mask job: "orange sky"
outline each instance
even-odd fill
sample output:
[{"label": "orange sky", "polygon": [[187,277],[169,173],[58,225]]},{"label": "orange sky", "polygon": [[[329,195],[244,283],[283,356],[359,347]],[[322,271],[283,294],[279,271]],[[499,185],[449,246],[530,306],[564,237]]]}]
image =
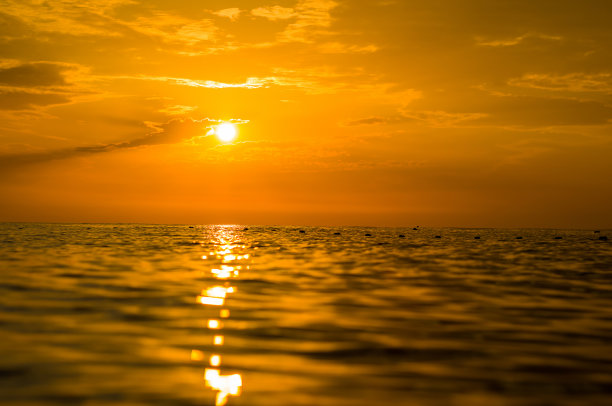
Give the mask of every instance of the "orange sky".
[{"label": "orange sky", "polygon": [[[534,227],[612,227],[612,7],[608,1],[372,0],[223,1],[141,0],[36,1],[2,0],[0,20],[0,221],[202,223]],[[240,135],[233,143],[222,144],[209,130],[226,121],[234,122]]]}]

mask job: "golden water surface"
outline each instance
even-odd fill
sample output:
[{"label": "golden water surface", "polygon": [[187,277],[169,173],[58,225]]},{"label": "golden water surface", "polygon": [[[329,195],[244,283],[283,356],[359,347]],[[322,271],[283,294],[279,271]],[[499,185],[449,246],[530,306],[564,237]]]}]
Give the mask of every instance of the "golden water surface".
[{"label": "golden water surface", "polygon": [[601,237],[610,235],[608,231],[391,228],[315,228],[235,226],[48,224],[0,224],[0,404],[13,405],[579,405],[608,404],[612,399],[612,244]]}]

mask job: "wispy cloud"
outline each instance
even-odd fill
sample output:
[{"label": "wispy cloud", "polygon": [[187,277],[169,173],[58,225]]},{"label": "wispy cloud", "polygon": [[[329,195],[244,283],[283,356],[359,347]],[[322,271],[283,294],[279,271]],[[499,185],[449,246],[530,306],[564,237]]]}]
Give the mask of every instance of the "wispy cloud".
[{"label": "wispy cloud", "polygon": [[435,128],[447,128],[464,126],[468,123],[488,116],[484,113],[455,113],[444,111],[410,110],[402,108],[398,114],[387,116],[374,116],[348,121],[343,125],[352,126],[379,125],[385,125],[397,123],[413,122],[418,123]]},{"label": "wispy cloud", "polygon": [[446,127],[456,127],[466,123],[481,119],[489,115],[485,113],[480,113],[462,112],[460,113],[443,111],[439,110],[433,111],[424,111],[404,110],[401,115],[406,119],[407,119],[425,123],[431,127],[443,128]]},{"label": "wispy cloud", "polygon": [[[332,28],[333,19],[331,12],[339,3],[333,0],[298,0],[294,7],[286,7],[279,5],[268,5],[247,9],[232,7],[216,10],[201,9],[198,13],[188,14],[178,8],[174,9],[158,4],[144,5],[132,0],[94,0],[86,2],[67,0],[52,2],[42,2],[9,0],[0,14],[0,22],[11,27],[12,39],[27,38],[33,42],[50,41],[56,42],[61,39],[72,43],[76,38],[85,39],[93,37],[114,42],[121,51],[127,42],[137,44],[146,41],[161,51],[193,57],[256,49],[265,49],[289,43],[314,44],[313,51],[327,54],[354,53],[371,53],[378,50],[378,46],[368,43],[354,44],[336,40],[321,44],[316,43],[320,38],[326,36],[332,38],[337,34]],[[275,25],[276,32],[271,32],[271,38],[255,41],[230,33],[227,28],[220,28],[217,23],[222,24],[215,16],[242,23],[245,15],[251,18],[249,24],[270,25],[265,21],[280,23]],[[136,13],[120,11],[125,4],[140,12]]]},{"label": "wispy cloud", "polygon": [[171,116],[180,115],[184,115],[193,111],[197,109],[199,107],[194,106],[178,105],[170,105],[172,106],[167,106],[159,110],[161,112],[167,114]]},{"label": "wispy cloud", "polygon": [[529,39],[538,39],[552,41],[560,41],[564,38],[560,36],[537,33],[526,33],[521,35],[514,37],[499,39],[488,39],[481,37],[477,37],[476,40],[477,45],[481,46],[496,47],[509,47],[518,45]]},{"label": "wispy cloud", "polygon": [[410,89],[400,95],[396,92],[391,97],[388,89],[394,85],[380,82],[380,77],[360,68],[339,69],[331,66],[319,66],[315,67],[297,69],[277,68],[273,69],[272,76],[265,77],[260,79],[269,86],[274,85],[300,88],[307,94],[330,94],[342,92],[357,93],[362,93],[380,100],[389,97],[402,99],[407,102],[419,97],[421,93]]},{"label": "wispy cloud", "polygon": [[517,78],[509,79],[508,84],[512,86],[545,90],[551,91],[580,92],[589,92],[612,93],[612,74],[608,73],[589,74],[585,73],[572,73],[563,75],[547,74],[538,74],[530,73]]},{"label": "wispy cloud", "polygon": [[314,37],[327,33],[332,21],[331,10],[338,6],[338,2],[331,0],[300,0],[295,8],[296,21],[288,25],[284,31],[279,36],[280,42],[312,42]]},{"label": "wispy cloud", "polygon": [[3,5],[3,11],[13,16],[38,31],[61,33],[71,35],[92,35],[115,36],[119,35],[109,24],[101,24],[100,17],[109,12],[119,5],[132,3],[132,0],[89,0],[85,2],[76,0],[67,0],[48,2],[44,2],[16,0],[4,0]]},{"label": "wispy cloud", "polygon": [[464,112],[459,110],[463,106],[455,106],[459,111],[447,110],[435,110],[419,109],[418,104],[410,107],[400,108],[395,114],[371,116],[348,121],[344,125],[386,125],[398,123],[412,123],[432,128],[482,128],[509,129],[523,131],[533,129],[557,128],[567,126],[604,126],[612,124],[612,108],[605,103],[587,100],[583,101],[569,98],[536,97],[528,96],[506,96],[500,97],[493,96],[483,98],[482,102],[471,106],[482,111]]},{"label": "wispy cloud", "polygon": [[121,19],[115,12],[116,8],[123,5],[135,5],[134,0],[97,0],[85,1],[67,0],[48,2],[20,1],[8,0],[2,10],[12,25],[21,24],[28,29],[20,35],[35,38],[39,40],[51,37],[57,41],[57,35],[68,36],[72,38],[89,36],[122,39],[130,38],[136,40],[146,37],[167,44],[186,46],[191,46],[203,41],[211,41],[217,38],[218,29],[212,20],[204,18],[189,18],[170,12],[159,10],[153,7],[142,8],[142,13],[133,19]]},{"label": "wispy cloud", "polygon": [[379,47],[373,44],[365,45],[348,44],[339,42],[328,42],[322,44],[318,46],[319,51],[323,53],[332,54],[342,54],[346,53],[357,54],[372,53],[378,51]]},{"label": "wispy cloud", "polygon": [[289,19],[296,16],[296,11],[292,8],[288,8],[275,5],[276,6],[260,7],[251,10],[251,14],[258,17],[262,17],[272,21],[284,20]]},{"label": "wispy cloud", "polygon": [[[161,76],[148,76],[144,75],[132,76],[128,75],[108,76],[98,76],[102,80],[140,80],[165,82],[181,86],[198,87],[212,89],[229,89],[233,88],[254,89],[266,88],[274,86],[299,88],[309,94],[330,93],[341,91],[366,91],[376,94],[384,94],[390,85],[381,85],[372,83],[372,76],[360,69],[351,69],[339,72],[329,67],[322,66],[317,68],[294,69],[276,68],[272,69],[272,75],[261,77],[249,77],[244,82],[234,83],[229,83],[211,80],[202,80]],[[411,90],[405,94],[408,101],[421,96],[418,92]]]},{"label": "wispy cloud", "polygon": [[166,43],[171,44],[175,44],[194,45],[202,41],[211,41],[215,39],[218,29],[212,20],[208,19],[190,19],[165,12],[157,11],[150,16],[142,16],[126,25],[130,29],[147,36],[160,39]]},{"label": "wispy cloud", "polygon": [[242,11],[241,9],[237,8],[228,8],[224,9],[213,12],[213,14],[218,16],[220,17],[224,17],[230,19],[231,21],[235,21],[239,18]]},{"label": "wispy cloud", "polygon": [[168,82],[183,86],[198,87],[215,89],[232,88],[240,88],[253,89],[260,88],[271,82],[268,78],[248,78],[244,83],[227,83],[210,80],[196,80],[184,78],[165,77],[145,76],[117,76],[118,79],[129,79],[146,80]]},{"label": "wispy cloud", "polygon": [[213,40],[217,31],[217,28],[211,20],[201,20],[200,21],[192,22],[181,26],[175,33],[164,36],[172,42],[178,40],[190,45],[194,45],[202,41],[209,41]]},{"label": "wispy cloud", "polygon": [[356,126],[377,125],[386,124],[392,121],[398,121],[392,117],[373,116],[354,120],[350,120],[341,124],[348,126]]}]

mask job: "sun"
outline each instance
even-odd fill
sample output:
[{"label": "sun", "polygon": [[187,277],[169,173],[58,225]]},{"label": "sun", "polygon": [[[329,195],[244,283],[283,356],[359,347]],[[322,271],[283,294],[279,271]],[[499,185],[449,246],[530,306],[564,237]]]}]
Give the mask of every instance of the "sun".
[{"label": "sun", "polygon": [[237,134],[237,130],[235,125],[231,123],[223,123],[216,126],[215,130],[215,134],[221,142],[228,143],[232,141],[236,138]]}]

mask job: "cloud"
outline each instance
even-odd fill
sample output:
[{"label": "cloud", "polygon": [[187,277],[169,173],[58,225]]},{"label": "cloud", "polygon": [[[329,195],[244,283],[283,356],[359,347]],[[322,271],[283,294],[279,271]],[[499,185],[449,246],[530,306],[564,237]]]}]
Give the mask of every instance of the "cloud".
[{"label": "cloud", "polygon": [[[51,1],[42,2],[7,0],[0,14],[0,38],[7,40],[27,41],[48,46],[64,43],[83,45],[91,43],[93,38],[108,46],[109,41],[114,43],[116,50],[122,51],[144,41],[155,42],[159,48],[175,52],[180,52],[201,42],[216,40],[219,30],[211,19],[202,18],[208,13],[205,9],[189,14],[181,13],[181,7],[170,7],[168,12],[159,5],[140,4],[132,0],[89,0],[85,2],[73,0]],[[236,9],[228,9],[218,11],[228,18],[237,18]]]},{"label": "cloud", "polygon": [[172,144],[187,140],[190,140],[194,138],[205,137],[204,129],[216,121],[208,119],[197,120],[189,119],[174,119],[161,125],[152,124],[153,132],[143,137],[122,143],[116,144],[111,144],[107,145],[110,149],[131,148],[139,146],[167,144]]},{"label": "cloud", "polygon": [[488,40],[481,37],[477,37],[476,41],[478,46],[499,47],[509,47],[517,45],[529,39],[537,39],[553,41],[559,41],[563,39],[563,37],[538,33],[525,33],[525,34],[515,37],[508,38],[504,39]]},{"label": "cloud", "polygon": [[46,33],[51,32],[67,34],[72,36],[77,35],[89,35],[118,36],[111,25],[106,21],[101,21],[101,17],[121,4],[129,4],[132,0],[89,0],[85,2],[77,0],[71,0],[36,2],[28,2],[20,0],[4,0],[3,11],[14,17],[18,17],[20,21],[34,29]]},{"label": "cloud", "polygon": [[[0,156],[0,170],[10,170],[15,167],[25,165],[45,162],[53,160],[67,159],[76,157],[109,152],[116,150],[140,147],[202,140],[208,138],[207,131],[220,121],[208,119],[197,120],[191,119],[172,119],[166,123],[160,124],[148,124],[152,131],[145,136],[124,142],[71,148],[61,150],[16,154],[9,154]],[[236,124],[242,124],[248,122],[247,120],[234,119],[230,121]]]},{"label": "cloud", "polygon": [[[35,2],[27,1],[7,0],[0,14],[0,38],[5,40],[27,41],[52,47],[64,43],[81,46],[88,46],[94,38],[103,46],[115,45],[113,51],[124,51],[144,42],[156,46],[160,50],[178,53],[204,42],[218,40],[219,30],[212,19],[203,18],[211,13],[203,8],[189,14],[185,13],[180,4],[166,6],[150,4],[132,0],[89,0],[85,2],[73,0]],[[240,9],[225,9],[217,12],[221,16],[234,19],[239,15]]]},{"label": "cloud", "polygon": [[286,29],[279,35],[280,42],[301,42],[308,43],[313,42],[313,37],[327,33],[327,28],[330,27],[332,20],[330,12],[334,8],[339,4],[331,0],[300,0],[295,8],[296,21],[288,25]]},{"label": "cloud", "polygon": [[172,78],[177,84],[182,85],[195,87],[216,88],[244,88],[253,89],[263,87],[267,83],[267,79],[253,78],[249,78],[243,83],[228,83],[220,82],[209,80],[203,81],[186,79],[182,79]]},{"label": "cloud", "polygon": [[[213,89],[241,88],[246,89],[254,89],[265,88],[273,86],[292,87],[304,89],[307,93],[314,94],[335,92],[341,90],[363,90],[364,85],[354,81],[365,74],[357,69],[342,73],[335,72],[328,67],[319,67],[296,70],[277,68],[273,69],[273,76],[257,77],[250,77],[241,83],[228,83],[210,80],[199,80],[183,78],[156,76],[111,76],[99,78],[112,79],[145,80],[166,82],[182,86],[197,87]],[[370,90],[370,85],[365,85]]]},{"label": "cloud", "polygon": [[0,89],[0,110],[22,110],[31,109],[40,106],[45,106],[69,103],[71,99],[67,95],[54,93],[47,93],[31,92],[27,91],[10,89],[11,90]]},{"label": "cloud", "polygon": [[85,70],[82,66],[73,64],[41,61],[23,63],[12,60],[0,60],[0,110],[26,110],[44,106],[69,103],[78,95],[87,93],[86,89],[75,85],[66,79],[69,75],[71,79],[78,79]]},{"label": "cloud", "polygon": [[351,126],[377,125],[389,123],[389,122],[393,120],[389,117],[371,116],[373,117],[368,117],[366,118],[349,121],[345,123],[342,125]]},{"label": "cloud", "polygon": [[46,62],[37,62],[33,63],[28,63],[7,67],[0,67],[0,84],[11,86],[25,87],[48,86],[62,86],[67,85],[63,72],[69,69],[66,65]]},{"label": "cloud", "polygon": [[161,112],[170,115],[183,115],[191,112],[197,109],[199,107],[194,106],[178,105],[172,105],[159,110]]},{"label": "cloud", "polygon": [[400,92],[393,89],[397,87],[395,83],[379,83],[380,77],[359,67],[350,67],[342,70],[328,66],[317,66],[298,69],[272,68],[271,76],[253,77],[248,77],[244,82],[230,83],[211,80],[202,80],[186,78],[163,76],[131,75],[103,76],[97,76],[97,80],[133,80],[166,82],[173,85],[217,89],[253,89],[268,88],[273,86],[298,88],[309,94],[316,94],[346,92],[363,93],[376,98],[383,99],[393,102],[400,100],[405,104],[421,97],[421,92],[411,89]]},{"label": "cloud", "polygon": [[178,40],[186,43],[192,45],[202,41],[209,41],[213,39],[217,30],[217,28],[211,20],[202,20],[200,21],[194,22],[181,26],[174,34],[166,35],[166,38],[171,41]]},{"label": "cloud", "polygon": [[489,114],[477,122],[485,125],[523,127],[543,127],[589,125],[599,125],[608,124],[612,118],[612,108],[604,103],[593,101],[583,101],[572,99],[539,97],[521,96],[514,97],[510,96],[490,100],[488,104],[481,107]]},{"label": "cloud", "polygon": [[509,79],[508,84],[512,86],[552,91],[581,92],[589,92],[612,93],[612,74],[608,73],[591,74],[581,73],[572,73],[564,75],[544,74],[526,74],[518,78]]},{"label": "cloud", "polygon": [[530,130],[569,126],[606,126],[612,124],[612,107],[604,101],[584,100],[572,98],[507,95],[481,95],[479,99],[473,96],[456,99],[441,100],[428,98],[416,99],[413,103],[397,108],[394,112],[387,115],[375,115],[358,118],[342,123],[347,126],[382,125],[390,125],[398,123],[411,123],[432,128],[501,128],[525,131]]},{"label": "cloud", "polygon": [[414,110],[400,109],[400,113],[386,117],[380,116],[373,116],[346,122],[344,125],[349,126],[382,125],[397,123],[414,122],[423,123],[430,127],[440,128],[455,127],[460,127],[464,122],[473,121],[484,118],[488,114],[480,113],[453,113],[445,111],[439,111]]},{"label": "cloud", "polygon": [[210,41],[215,39],[218,29],[212,20],[208,19],[190,19],[164,12],[156,11],[149,16],[140,16],[129,23],[113,20],[117,24],[126,30],[125,35],[130,36],[145,36],[154,39],[160,40],[166,44],[191,46],[197,44],[202,41]]},{"label": "cloud", "polygon": [[330,94],[342,92],[362,93],[374,98],[383,99],[390,98],[394,100],[401,98],[407,103],[419,97],[420,93],[410,88],[400,94],[396,92],[389,93],[389,89],[394,85],[387,83],[378,83],[380,77],[359,67],[351,67],[343,69],[327,66],[318,66],[298,69],[274,68],[272,72],[274,75],[261,78],[254,78],[259,83],[264,83],[267,87],[272,85],[299,88],[308,94]]},{"label": "cloud", "polygon": [[196,80],[184,78],[145,76],[116,76],[108,78],[116,79],[146,80],[168,82],[183,86],[198,87],[218,89],[227,88],[241,88],[254,89],[263,87],[270,82],[267,78],[249,78],[243,83],[227,83],[210,80]]},{"label": "cloud", "polygon": [[[128,0],[94,0],[83,3],[73,0],[37,3],[8,0],[7,8],[3,8],[4,16],[0,13],[0,30],[2,36],[4,25],[10,25],[9,37],[14,40],[53,44],[65,42],[85,46],[95,39],[109,48],[114,44],[114,48],[124,52],[145,42],[158,51],[168,52],[186,56],[198,56],[234,52],[245,49],[268,48],[288,43],[314,44],[318,52],[331,54],[350,53],[374,53],[378,48],[371,44],[343,44],[337,41],[318,46],[317,39],[323,36],[331,36],[335,34],[330,28],[333,21],[330,13],[339,3],[333,0],[298,0],[294,7],[284,7],[280,5],[268,5],[244,10],[238,7],[231,7],[218,10],[199,9],[185,5],[175,7],[161,4],[151,4]],[[283,23],[274,28],[275,41],[271,37],[260,41],[251,36],[245,41],[241,32],[237,35],[221,29],[216,24],[221,22],[213,16],[236,21],[246,13],[253,18]]]},{"label": "cloud", "polygon": [[367,45],[354,45],[337,42],[329,42],[321,44],[318,48],[321,53],[333,54],[356,53],[358,54],[367,53],[372,53],[377,51],[380,49],[375,45],[371,44]]},{"label": "cloud", "polygon": [[29,34],[31,28],[24,22],[16,16],[11,15],[4,12],[0,12],[0,38],[4,39],[4,40],[16,38],[20,38]]},{"label": "cloud", "polygon": [[258,17],[262,17],[272,21],[284,20],[289,19],[297,15],[293,8],[287,8],[276,5],[277,6],[259,7],[251,10],[251,14]]},{"label": "cloud", "polygon": [[446,127],[456,127],[466,122],[472,122],[486,117],[489,115],[485,113],[448,112],[439,110],[433,111],[414,111],[404,110],[402,116],[405,120],[413,120],[426,123],[431,127],[435,127],[439,128]]},{"label": "cloud", "polygon": [[231,20],[232,21],[236,21],[239,17],[242,11],[238,8],[229,8],[220,10],[212,13],[218,16],[227,18]]},{"label": "cloud", "polygon": [[[301,88],[310,93],[323,93],[342,88],[348,88],[356,85],[338,80],[344,76],[345,81],[349,75],[333,74],[329,72],[324,68],[315,70],[302,70],[298,71],[282,69],[274,69],[274,76],[258,77],[253,77],[247,78],[245,82],[239,83],[229,83],[210,80],[200,80],[184,78],[157,76],[100,76],[99,79],[115,79],[138,80],[168,82],[175,85],[213,89],[229,89],[233,88],[252,89],[266,88],[272,86],[294,87]],[[323,80],[333,82],[333,84],[324,84],[320,82]]]}]

